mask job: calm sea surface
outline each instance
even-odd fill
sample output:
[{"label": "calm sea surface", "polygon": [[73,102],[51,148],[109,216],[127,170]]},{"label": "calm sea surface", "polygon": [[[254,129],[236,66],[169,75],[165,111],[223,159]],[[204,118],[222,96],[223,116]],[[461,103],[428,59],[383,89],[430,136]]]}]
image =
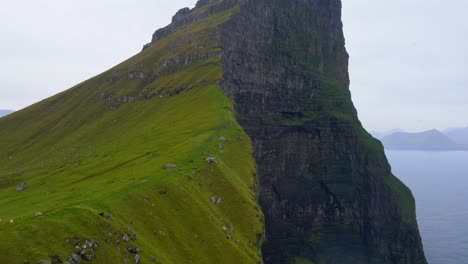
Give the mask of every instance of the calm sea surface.
[{"label": "calm sea surface", "polygon": [[410,187],[416,199],[418,221],[427,259],[430,264],[461,264],[468,263],[468,152],[427,152],[405,151],[387,151],[387,156],[395,174]]}]

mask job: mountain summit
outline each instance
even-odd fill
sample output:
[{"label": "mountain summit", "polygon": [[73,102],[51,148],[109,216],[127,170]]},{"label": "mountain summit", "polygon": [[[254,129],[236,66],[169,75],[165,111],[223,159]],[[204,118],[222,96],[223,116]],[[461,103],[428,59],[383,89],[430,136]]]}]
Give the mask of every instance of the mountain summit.
[{"label": "mountain summit", "polygon": [[382,142],[385,146],[385,148],[392,150],[411,150],[434,151],[443,151],[464,150],[468,149],[461,144],[457,144],[455,141],[451,140],[448,136],[437,130],[429,130],[424,132],[416,133],[397,132],[382,138]]},{"label": "mountain summit", "polygon": [[0,119],[0,228],[3,238],[0,242],[0,257],[3,263],[76,263],[88,261],[99,263],[316,263],[410,264],[426,263],[417,226],[413,197],[409,189],[392,174],[380,143],[372,138],[361,126],[349,92],[348,57],[344,44],[340,0],[201,0],[194,9],[184,8],[177,12],[170,25],[155,32],[151,40],[139,54],[109,70],[66,91],[13,114]]}]

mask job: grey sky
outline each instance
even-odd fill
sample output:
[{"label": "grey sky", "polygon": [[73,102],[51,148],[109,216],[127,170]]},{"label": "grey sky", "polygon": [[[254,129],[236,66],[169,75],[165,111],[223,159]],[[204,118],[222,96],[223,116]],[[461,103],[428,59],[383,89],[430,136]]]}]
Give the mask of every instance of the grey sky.
[{"label": "grey sky", "polygon": [[[350,68],[353,98],[364,126],[373,130],[383,130],[393,128],[416,130],[468,125],[468,49],[468,17],[465,13],[468,8],[468,0],[343,0],[345,30],[348,50],[351,56]],[[23,0],[9,1],[3,0],[0,17],[0,109],[19,109],[66,89],[107,69],[137,53],[155,30],[169,23],[172,16],[178,9],[186,6],[193,7],[197,0]]]}]

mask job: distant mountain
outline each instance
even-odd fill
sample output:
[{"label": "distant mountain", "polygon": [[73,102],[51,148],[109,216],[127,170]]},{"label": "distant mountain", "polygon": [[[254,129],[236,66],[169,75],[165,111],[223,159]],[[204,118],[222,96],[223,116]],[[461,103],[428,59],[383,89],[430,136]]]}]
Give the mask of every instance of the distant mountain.
[{"label": "distant mountain", "polygon": [[13,110],[0,110],[0,118],[14,112]]},{"label": "distant mountain", "polygon": [[399,132],[383,137],[382,141],[386,149],[401,150],[416,150],[435,151],[458,150],[468,149],[462,145],[457,143],[441,132],[437,130],[430,130],[425,132],[417,133],[413,133]]},{"label": "distant mountain", "polygon": [[455,128],[444,131],[444,134],[448,136],[450,139],[458,144],[462,145],[467,148],[468,148],[468,127],[464,127],[466,128]]},{"label": "distant mountain", "polygon": [[378,139],[381,139],[389,135],[399,132],[404,132],[403,130],[399,129],[391,129],[393,130],[383,131],[370,131],[370,134],[374,137]]}]

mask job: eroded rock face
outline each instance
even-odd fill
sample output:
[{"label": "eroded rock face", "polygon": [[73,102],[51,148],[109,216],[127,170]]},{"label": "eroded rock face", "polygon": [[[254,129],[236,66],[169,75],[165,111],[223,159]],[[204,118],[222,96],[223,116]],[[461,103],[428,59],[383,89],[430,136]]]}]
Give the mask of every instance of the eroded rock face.
[{"label": "eroded rock face", "polygon": [[262,249],[265,263],[290,263],[303,258],[318,263],[408,263],[426,263],[414,214],[414,202],[410,191],[392,175],[381,144],[364,131],[359,121],[349,93],[348,55],[345,49],[341,18],[341,2],[337,0],[240,0],[240,10],[222,27],[221,43],[223,50],[222,62],[224,70],[223,90],[234,102],[238,115],[238,120],[253,140],[260,184],[260,200],[266,219],[266,240]]}]

